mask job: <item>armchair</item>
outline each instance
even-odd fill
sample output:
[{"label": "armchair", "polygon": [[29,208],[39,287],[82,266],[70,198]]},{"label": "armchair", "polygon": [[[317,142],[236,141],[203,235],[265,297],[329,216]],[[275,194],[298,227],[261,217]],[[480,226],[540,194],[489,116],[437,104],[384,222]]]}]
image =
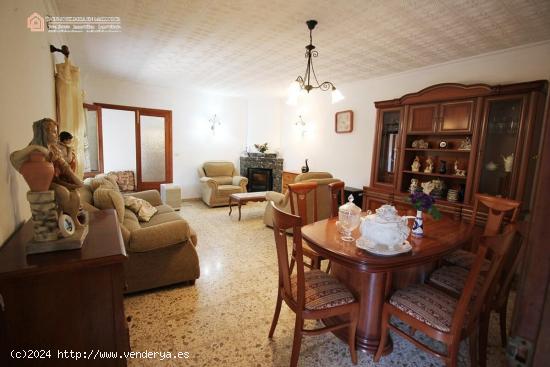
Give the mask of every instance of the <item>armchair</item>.
[{"label": "armchair", "polygon": [[246,186],[248,182],[248,178],[237,175],[233,163],[226,161],[207,161],[198,169],[201,185],[201,198],[208,206],[212,207],[228,205],[230,195],[234,193],[246,192]]},{"label": "armchair", "polygon": [[[331,216],[332,204],[332,200],[330,187],[328,186],[330,183],[342,181],[335,178],[328,172],[307,172],[299,175],[295,177],[294,183],[309,181],[315,182],[318,184],[317,189],[317,216],[318,220],[329,218]],[[266,194],[266,200],[268,203],[264,215],[264,224],[270,227],[273,227],[273,212],[270,206],[270,202],[273,201],[275,206],[286,213],[291,213],[290,196],[288,191],[284,194],[272,191],[271,191]],[[313,200],[308,200],[308,208],[307,206],[308,217],[313,217]]]}]

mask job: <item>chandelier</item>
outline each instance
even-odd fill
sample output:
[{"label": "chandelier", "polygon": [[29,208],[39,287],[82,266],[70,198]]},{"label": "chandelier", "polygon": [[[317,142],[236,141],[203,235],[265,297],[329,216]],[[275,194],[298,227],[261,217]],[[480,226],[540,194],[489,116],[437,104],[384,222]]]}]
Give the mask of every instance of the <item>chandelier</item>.
[{"label": "chandelier", "polygon": [[292,82],[289,88],[289,93],[287,103],[295,105],[300,94],[303,91],[309,92],[314,89],[319,89],[323,91],[331,90],[332,99],[332,103],[335,103],[345,98],[344,97],[341,92],[337,90],[333,83],[329,81],[319,83],[313,65],[313,57],[318,57],[318,51],[315,50],[315,47],[312,43],[312,31],[318,23],[316,20],[308,20],[306,23],[308,27],[310,36],[310,43],[305,46],[306,50],[305,56],[307,59],[307,64],[305,73],[303,77],[300,74],[294,82]]}]

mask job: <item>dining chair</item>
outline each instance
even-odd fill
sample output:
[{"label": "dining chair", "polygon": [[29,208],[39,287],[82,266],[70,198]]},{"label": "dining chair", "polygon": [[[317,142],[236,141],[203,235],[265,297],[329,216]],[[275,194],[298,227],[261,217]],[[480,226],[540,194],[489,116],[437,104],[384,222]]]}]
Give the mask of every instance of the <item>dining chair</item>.
[{"label": "dining chair", "polygon": [[[309,224],[318,221],[317,196],[317,182],[310,182],[306,181],[297,183],[289,184],[288,187],[290,198],[291,214],[301,217],[303,225]],[[321,261],[325,259],[315,251],[305,242],[303,245],[303,255],[311,259],[311,263],[306,265],[306,267],[314,269],[321,269]],[[294,267],[294,255],[291,262],[291,269]],[[308,200],[312,200],[313,201],[308,203]]]},{"label": "dining chair", "polygon": [[[486,367],[486,356],[489,324],[491,311],[497,312],[499,316],[500,333],[502,346],[506,348],[507,340],[507,331],[506,324],[508,299],[513,279],[520,261],[523,244],[527,229],[526,223],[520,223],[515,227],[518,229],[516,237],[509,249],[504,255],[501,267],[498,271],[486,302],[481,313],[480,319],[479,340],[479,363],[480,367]],[[443,266],[433,272],[428,280],[429,284],[446,292],[458,298],[463,291],[468,274],[468,270],[458,266]],[[483,271],[480,280],[483,281]]]},{"label": "dining chair", "polygon": [[[487,236],[499,234],[506,214],[511,213],[509,223],[515,223],[518,215],[521,202],[509,199],[479,194],[475,194],[475,198],[472,217],[470,224],[470,233],[474,233],[474,228],[476,225],[479,214],[480,205],[486,207],[488,211],[486,222],[484,227],[483,234]],[[470,268],[475,258],[475,246],[471,251],[459,249],[444,257],[443,261],[448,264],[455,265],[468,269]],[[485,263],[483,268],[487,269],[487,263]]]},{"label": "dining chair", "polygon": [[[296,315],[293,344],[291,354],[290,367],[297,366],[303,335],[316,335],[341,329],[348,328],[348,343],[353,365],[357,363],[355,340],[359,309],[359,303],[348,289],[334,277],[317,269],[313,269],[306,272],[304,268],[302,239],[301,228],[303,223],[301,217],[283,212],[272,204],[273,208],[273,225],[276,248],[279,275],[278,280],[278,291],[275,311],[269,333],[269,338],[272,338],[277,324],[283,300]],[[329,318],[342,315],[344,321],[315,329],[304,329],[304,320],[319,320]],[[292,238],[296,261],[296,274],[292,275],[289,259],[287,239],[287,231],[291,227],[293,231]]]},{"label": "dining chair", "polygon": [[[387,341],[388,335],[390,329],[423,350],[433,354],[444,361],[447,366],[457,367],[457,358],[459,350],[460,341],[469,337],[470,355],[472,366],[476,366],[478,353],[477,349],[478,345],[477,341],[481,311],[486,299],[490,294],[493,282],[502,263],[504,256],[512,245],[515,237],[516,227],[512,224],[501,234],[493,236],[482,236],[479,240],[479,246],[473,263],[469,271],[461,294],[458,299],[428,284],[418,284],[396,291],[383,305],[381,339],[379,347],[375,355],[374,362],[379,361]],[[413,337],[417,330],[447,346],[447,353],[438,352]],[[409,333],[390,323],[392,317],[400,320],[411,327]],[[479,279],[485,260],[489,261],[489,267],[482,280]]]},{"label": "dining chair", "polygon": [[345,204],[344,199],[344,190],[345,184],[342,180],[338,182],[334,182],[329,184],[329,191],[331,195],[331,217],[339,217],[339,206]]}]

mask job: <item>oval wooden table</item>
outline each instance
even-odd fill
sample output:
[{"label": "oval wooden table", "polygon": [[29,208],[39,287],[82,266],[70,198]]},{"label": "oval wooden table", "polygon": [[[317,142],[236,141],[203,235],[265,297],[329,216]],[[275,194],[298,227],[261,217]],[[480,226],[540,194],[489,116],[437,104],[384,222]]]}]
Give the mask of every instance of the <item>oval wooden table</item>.
[{"label": "oval wooden table", "polygon": [[[340,239],[341,235],[336,228],[336,218],[319,221],[302,227],[302,235],[309,245],[324,257],[332,261],[331,273],[350,288],[360,302],[360,313],[356,336],[357,348],[375,353],[380,342],[381,316],[383,304],[391,289],[391,276],[393,272],[433,262],[456,249],[469,240],[469,223],[454,220],[450,217],[444,216],[438,221],[433,220],[428,216],[424,216],[424,223],[425,234],[424,238],[408,237],[413,249],[408,253],[395,256],[378,256],[356,247],[355,242],[346,242]],[[392,348],[391,338],[388,338],[388,343],[385,348],[384,354],[391,352]],[[341,339],[346,340],[346,330],[342,330],[335,333]],[[359,230],[354,230],[353,237],[360,238]],[[324,324],[332,324],[331,319],[326,319]]]}]

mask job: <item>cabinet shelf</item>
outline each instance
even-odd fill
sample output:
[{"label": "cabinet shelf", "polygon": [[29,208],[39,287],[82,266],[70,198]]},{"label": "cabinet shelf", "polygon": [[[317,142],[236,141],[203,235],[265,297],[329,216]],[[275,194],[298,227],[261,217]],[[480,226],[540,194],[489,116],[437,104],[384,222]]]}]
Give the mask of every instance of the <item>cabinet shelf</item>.
[{"label": "cabinet shelf", "polygon": [[403,173],[425,176],[430,176],[448,178],[466,180],[467,176],[460,176],[452,174],[429,173],[425,172],[416,172],[408,170],[404,170]]},{"label": "cabinet shelf", "polygon": [[452,131],[444,132],[433,132],[429,131],[425,132],[421,131],[411,131],[406,133],[407,136],[470,136],[474,135],[470,132],[456,132]]},{"label": "cabinet shelf", "polygon": [[451,149],[433,148],[429,148],[425,149],[419,148],[405,148],[405,151],[417,151],[422,152],[420,151],[433,152],[440,152],[459,153],[468,153],[468,154],[472,151],[470,150]]}]

